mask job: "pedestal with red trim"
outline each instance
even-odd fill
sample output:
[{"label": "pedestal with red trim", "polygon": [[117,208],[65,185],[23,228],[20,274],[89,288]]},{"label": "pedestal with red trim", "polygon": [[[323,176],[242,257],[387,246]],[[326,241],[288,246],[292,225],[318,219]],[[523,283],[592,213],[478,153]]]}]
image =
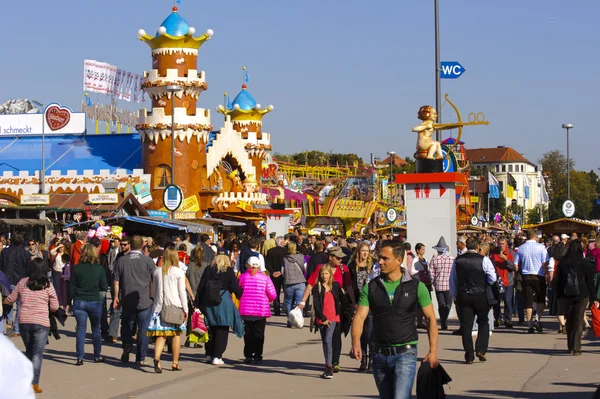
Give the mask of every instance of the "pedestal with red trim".
[{"label": "pedestal with red trim", "polygon": [[452,256],[456,256],[456,241],[457,237],[456,228],[456,184],[465,180],[461,173],[418,173],[414,174],[396,174],[396,183],[406,185],[405,198],[407,225],[407,239],[413,247],[418,243],[423,243],[426,248],[426,259],[430,259],[435,252],[432,248],[437,244],[441,236],[444,237]]},{"label": "pedestal with red trim", "polygon": [[284,209],[280,210],[276,209],[265,209],[261,211],[266,220],[267,236],[272,232],[276,232],[276,236],[283,236],[289,232],[289,226],[290,218],[294,211],[292,210]]},{"label": "pedestal with red trim", "polygon": [[[429,261],[436,252],[433,248],[438,242],[441,236],[443,236],[449,248],[450,255],[456,257],[457,224],[456,211],[457,207],[456,184],[464,181],[464,174],[454,172],[452,173],[432,173],[396,174],[396,183],[406,185],[405,200],[407,227],[407,241],[412,245],[413,251],[417,243],[423,243],[426,249],[425,258]],[[433,294],[432,299],[435,315],[439,318],[437,298]],[[450,313],[449,318],[454,319],[456,315],[455,307],[453,306]]]}]

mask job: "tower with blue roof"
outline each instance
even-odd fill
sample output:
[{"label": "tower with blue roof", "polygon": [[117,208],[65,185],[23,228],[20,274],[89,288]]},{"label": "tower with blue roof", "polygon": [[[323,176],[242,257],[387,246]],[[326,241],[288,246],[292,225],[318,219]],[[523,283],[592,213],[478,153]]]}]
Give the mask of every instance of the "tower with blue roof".
[{"label": "tower with blue roof", "polygon": [[[209,132],[213,130],[209,110],[197,107],[197,102],[201,93],[208,88],[204,71],[197,71],[197,61],[199,48],[214,35],[210,28],[199,36],[195,36],[196,31],[179,13],[177,7],[173,7],[172,12],[157,29],[155,36],[150,36],[142,28],[138,32],[138,38],[150,46],[152,57],[152,69],[144,74],[143,88],[152,100],[152,109],[139,111],[136,128],[140,135],[144,171],[152,175],[151,183],[152,203],[147,206],[157,210],[163,207],[163,189],[172,182],[171,159],[172,140],[175,140],[175,183],[181,188],[193,209],[200,211],[197,194],[202,188],[200,176],[200,169],[205,159],[204,145],[208,139]],[[170,86],[180,87],[179,91],[172,93],[166,89]],[[174,116],[174,138],[171,133],[172,125],[172,116]]]},{"label": "tower with blue roof", "polygon": [[[144,171],[152,175],[151,182],[152,202],[146,206],[152,209],[162,209],[164,189],[172,182],[171,159],[173,140],[174,144],[175,165],[174,170],[175,182],[183,191],[184,199],[181,211],[194,212],[199,217],[208,210],[242,213],[252,212],[247,206],[266,203],[266,196],[260,192],[259,178],[263,159],[270,149],[270,136],[261,132],[262,116],[272,110],[273,105],[262,109],[244,87],[229,109],[221,106],[219,111],[227,116],[224,125],[219,131],[213,129],[209,110],[197,107],[197,101],[201,93],[208,88],[204,72],[197,70],[198,51],[203,44],[214,35],[210,28],[203,35],[195,36],[196,31],[179,13],[177,7],[173,7],[172,12],[157,29],[155,36],[150,36],[141,28],[138,32],[138,38],[149,45],[152,55],[152,69],[144,74],[143,88],[152,100],[152,109],[139,111],[136,127],[140,135]],[[170,133],[174,126],[174,138]]]}]

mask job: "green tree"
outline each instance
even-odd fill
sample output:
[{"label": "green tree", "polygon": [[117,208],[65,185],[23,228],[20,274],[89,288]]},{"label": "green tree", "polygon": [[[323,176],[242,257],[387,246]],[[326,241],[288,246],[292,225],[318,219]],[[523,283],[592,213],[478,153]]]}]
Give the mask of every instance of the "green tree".
[{"label": "green tree", "polygon": [[487,179],[488,174],[488,170],[487,166],[484,166],[480,168],[478,168],[474,165],[472,165],[470,171],[470,176],[475,177],[484,177]]},{"label": "green tree", "polygon": [[[550,199],[549,210],[548,208],[550,220],[558,219],[564,217],[562,210],[562,204],[567,198],[567,164],[566,157],[558,150],[554,150],[544,154],[538,162],[542,164],[543,169],[543,173],[547,178],[548,191]],[[591,217],[592,212],[593,200],[597,198],[597,186],[593,180],[595,174],[578,171],[574,170],[575,162],[570,158],[571,200],[574,201],[576,209],[574,217],[578,218],[587,219]]]},{"label": "green tree", "polygon": [[[540,218],[539,205],[538,207],[527,210],[526,215],[526,223],[529,224],[536,224],[540,223],[541,219]],[[547,212],[547,206],[543,206],[542,209],[542,213],[545,215]]]},{"label": "green tree", "polygon": [[587,174],[590,176],[590,180],[595,187],[596,194],[600,196],[600,177],[593,169]]},{"label": "green tree", "polygon": [[592,182],[589,174],[581,171],[571,171],[571,198],[576,204],[574,218],[591,219],[592,213],[593,202],[598,196],[595,190],[596,188]]}]

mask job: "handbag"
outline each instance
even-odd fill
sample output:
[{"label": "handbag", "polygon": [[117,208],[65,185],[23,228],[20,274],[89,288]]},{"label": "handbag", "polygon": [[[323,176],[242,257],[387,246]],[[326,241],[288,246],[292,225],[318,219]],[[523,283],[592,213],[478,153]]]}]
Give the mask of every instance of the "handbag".
[{"label": "handbag", "polygon": [[192,331],[200,335],[203,335],[207,333],[207,327],[205,323],[204,317],[201,312],[200,310],[196,309],[192,316]]},{"label": "handbag", "polygon": [[160,313],[160,317],[162,321],[166,323],[178,325],[182,325],[185,320],[183,311],[181,308],[170,305],[165,305],[164,302],[165,295],[164,294],[164,290],[165,286],[164,281],[164,274],[163,276],[163,305]]}]

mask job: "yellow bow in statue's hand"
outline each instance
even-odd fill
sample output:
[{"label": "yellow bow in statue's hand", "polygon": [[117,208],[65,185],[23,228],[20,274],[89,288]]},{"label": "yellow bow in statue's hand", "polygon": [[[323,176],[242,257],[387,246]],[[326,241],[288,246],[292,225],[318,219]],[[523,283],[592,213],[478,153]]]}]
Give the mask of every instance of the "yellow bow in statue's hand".
[{"label": "yellow bow in statue's hand", "polygon": [[448,94],[446,92],[445,97],[446,101],[450,104],[455,111],[457,115],[457,122],[453,123],[439,124],[433,124],[434,130],[448,130],[458,128],[458,134],[455,143],[449,148],[449,152],[452,152],[454,148],[458,145],[462,136],[462,131],[464,126],[489,125],[489,121],[485,120],[485,116],[482,112],[476,113],[469,113],[468,122],[463,122],[459,109],[455,105],[449,98]]}]

